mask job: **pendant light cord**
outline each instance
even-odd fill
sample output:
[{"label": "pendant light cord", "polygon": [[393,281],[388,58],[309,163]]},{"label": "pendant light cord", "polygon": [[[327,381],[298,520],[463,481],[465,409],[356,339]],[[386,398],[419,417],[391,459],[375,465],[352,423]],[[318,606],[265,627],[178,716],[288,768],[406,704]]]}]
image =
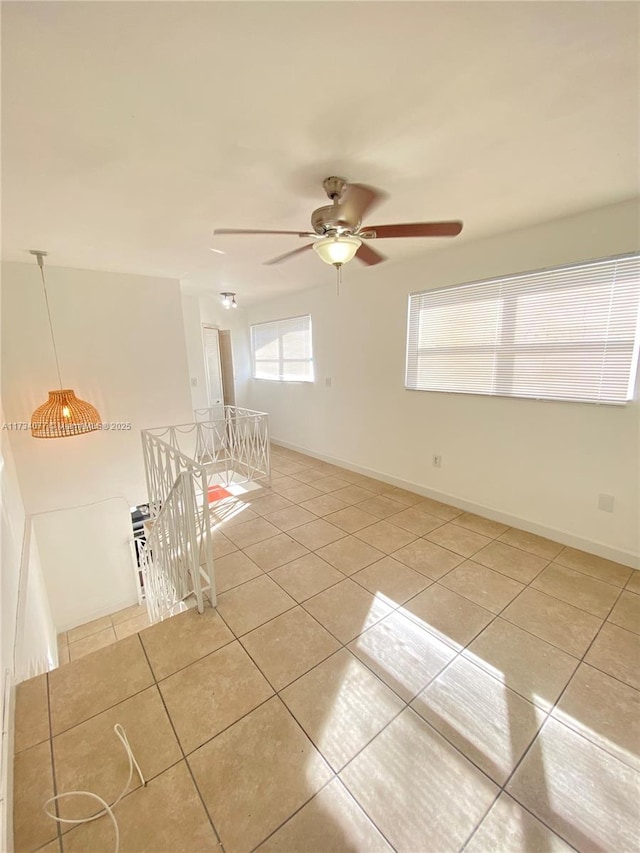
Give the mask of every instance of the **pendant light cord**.
[{"label": "pendant light cord", "polygon": [[33,252],[36,256],[42,279],[44,295],[52,344],[56,365],[57,372],[60,388],[62,391],[63,387],[61,378],[61,374],[57,349],[55,341],[48,296],[44,271],[44,255],[40,252]]}]

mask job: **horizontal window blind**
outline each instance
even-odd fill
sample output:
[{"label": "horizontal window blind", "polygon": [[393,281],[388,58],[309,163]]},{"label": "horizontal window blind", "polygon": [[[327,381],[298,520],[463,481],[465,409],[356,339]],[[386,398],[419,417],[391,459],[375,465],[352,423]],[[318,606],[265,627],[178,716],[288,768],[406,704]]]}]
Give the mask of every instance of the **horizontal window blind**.
[{"label": "horizontal window blind", "polygon": [[422,292],[410,295],[407,340],[406,388],[411,389],[601,403],[622,404],[632,398],[639,348],[640,255],[625,256]]},{"label": "horizontal window blind", "polygon": [[254,378],[278,381],[312,382],[314,378],[313,372],[311,319],[309,315],[258,324],[251,326],[251,338]]}]

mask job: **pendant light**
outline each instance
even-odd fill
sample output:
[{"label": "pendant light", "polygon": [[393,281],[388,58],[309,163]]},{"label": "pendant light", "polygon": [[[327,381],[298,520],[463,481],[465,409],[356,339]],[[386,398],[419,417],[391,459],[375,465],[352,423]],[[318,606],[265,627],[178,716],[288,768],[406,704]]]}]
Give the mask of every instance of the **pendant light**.
[{"label": "pendant light", "polygon": [[98,430],[101,424],[101,418],[97,410],[91,404],[77,398],[73,390],[63,388],[58,357],[48,299],[44,269],[44,259],[46,252],[35,250],[29,251],[37,258],[42,280],[44,297],[60,389],[49,391],[49,400],[36,409],[31,418],[31,435],[36,438],[56,438],[72,436]]}]

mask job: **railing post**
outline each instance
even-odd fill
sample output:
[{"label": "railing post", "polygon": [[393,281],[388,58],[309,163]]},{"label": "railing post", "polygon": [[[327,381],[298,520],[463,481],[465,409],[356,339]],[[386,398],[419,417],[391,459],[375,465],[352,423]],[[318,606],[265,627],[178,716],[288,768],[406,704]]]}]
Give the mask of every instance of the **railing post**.
[{"label": "railing post", "polygon": [[193,588],[196,599],[198,612],[202,613],[204,609],[202,588],[200,572],[200,547],[197,534],[196,521],[197,506],[195,499],[194,479],[190,472],[183,472],[180,476],[182,480],[185,511],[185,517],[184,521],[187,533],[188,551],[190,558],[190,569],[192,577]]},{"label": "railing post", "polygon": [[264,453],[264,458],[267,477],[267,483],[269,487],[271,486],[272,476],[271,476],[270,453],[269,431],[268,424],[268,419],[266,415],[262,415],[263,423],[263,431]]},{"label": "railing post", "polygon": [[204,559],[209,587],[209,594],[213,606],[217,606],[217,596],[211,527],[211,522],[208,491],[208,477],[206,469],[203,467],[201,472],[203,496],[202,517],[201,525],[204,555]]}]

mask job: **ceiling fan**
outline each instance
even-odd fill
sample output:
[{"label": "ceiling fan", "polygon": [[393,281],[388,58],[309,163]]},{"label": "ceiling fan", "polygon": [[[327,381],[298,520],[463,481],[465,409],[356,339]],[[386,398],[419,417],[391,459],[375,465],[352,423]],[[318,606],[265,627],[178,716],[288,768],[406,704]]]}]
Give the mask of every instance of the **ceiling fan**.
[{"label": "ceiling fan", "polygon": [[355,257],[368,266],[373,266],[387,259],[367,242],[371,240],[406,237],[450,237],[458,235],[462,231],[463,223],[459,221],[429,222],[370,226],[362,226],[363,219],[373,208],[388,196],[381,191],[363,184],[349,183],[341,177],[328,177],[323,182],[323,188],[332,203],[314,210],[311,217],[312,231],[257,230],[253,229],[214,229],[213,236],[228,234],[257,234],[288,235],[314,238],[313,242],[268,260],[266,264],[277,264],[304,253],[313,248],[322,260],[339,268]]}]

